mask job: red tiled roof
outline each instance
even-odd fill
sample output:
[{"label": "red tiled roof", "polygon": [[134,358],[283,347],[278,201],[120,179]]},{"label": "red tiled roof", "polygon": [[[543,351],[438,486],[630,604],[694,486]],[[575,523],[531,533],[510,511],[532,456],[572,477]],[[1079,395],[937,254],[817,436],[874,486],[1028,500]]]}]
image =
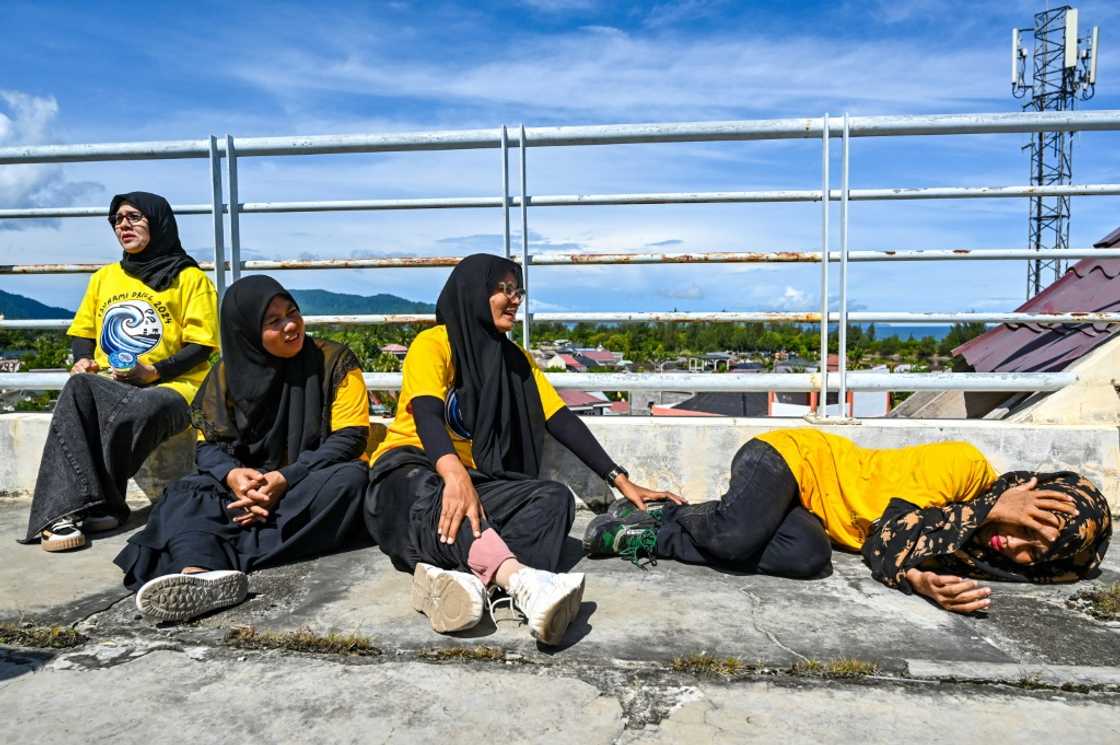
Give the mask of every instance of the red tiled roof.
[{"label": "red tiled roof", "polygon": [[653,405],[650,410],[650,414],[654,416],[700,417],[719,416],[718,414],[684,409],[679,409],[669,406],[663,406]]},{"label": "red tiled roof", "polygon": [[603,351],[591,350],[589,351],[581,351],[580,354],[596,362],[614,364],[621,358],[621,355],[605,350]]},{"label": "red tiled roof", "polygon": [[572,407],[602,406],[608,402],[588,392],[569,389],[562,389],[558,391],[561,398],[567,406]]},{"label": "red tiled roof", "polygon": [[[978,372],[1041,372],[1062,370],[1109,340],[1120,331],[1120,327],[1103,324],[1064,324],[1054,327],[1044,327],[1037,324],[1003,324],[955,348],[953,352],[963,357]],[[1120,273],[1120,259],[1082,259],[1056,282],[1016,309],[1017,312],[1056,313],[1080,311],[1099,312],[1120,312],[1120,281],[1115,281]]]},{"label": "red tiled roof", "polygon": [[609,410],[614,414],[627,415],[631,413],[630,402],[623,400],[621,401],[615,401],[611,403]]},{"label": "red tiled roof", "polygon": [[583,369],[584,365],[578,361],[575,357],[569,354],[560,354],[559,356],[566,366],[576,368]]}]

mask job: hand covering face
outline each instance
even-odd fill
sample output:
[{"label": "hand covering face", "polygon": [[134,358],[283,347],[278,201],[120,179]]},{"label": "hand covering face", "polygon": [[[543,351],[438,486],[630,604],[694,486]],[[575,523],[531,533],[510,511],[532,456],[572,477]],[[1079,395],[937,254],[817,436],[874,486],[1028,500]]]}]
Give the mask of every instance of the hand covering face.
[{"label": "hand covering face", "polygon": [[[1103,559],[1111,537],[1111,517],[1107,500],[1090,481],[1073,472],[1039,473],[1017,471],[1002,475],[988,489],[971,501],[921,509],[902,499],[892,499],[882,517],[873,524],[861,551],[875,578],[887,585],[911,591],[904,574],[912,567],[971,577],[1047,584],[1075,581],[1094,574]],[[1029,565],[1019,564],[974,539],[998,499],[1007,489],[1028,482],[1033,476],[1039,480],[1036,488],[1056,491],[1074,497],[1077,515],[1055,512],[1061,523],[1059,534],[1042,560]]]},{"label": "hand covering face", "polygon": [[447,326],[455,371],[454,390],[463,427],[471,435],[473,455],[477,470],[491,477],[516,479],[535,478],[539,475],[545,427],[544,414],[531,366],[523,351],[494,325],[489,298],[506,275],[512,273],[520,286],[522,278],[521,267],[510,260],[487,254],[477,254],[465,257],[453,270],[437,300],[436,321]]},{"label": "hand covering face", "polygon": [[147,218],[150,241],[143,251],[134,255],[124,251],[120,264],[125,273],[140,280],[157,292],[168,289],[180,272],[189,267],[198,267],[198,263],[185,252],[180,242],[175,216],[167,200],[159,195],[138,191],[114,196],[109,209],[109,216],[115,215],[121,204],[126,202],[135,207]]},{"label": "hand covering face", "polygon": [[268,305],[279,295],[295,303],[290,294],[273,278],[255,274],[230,285],[221,305],[222,358],[205,379],[192,405],[192,422],[211,443],[221,444],[244,465],[271,471],[296,461],[301,452],[316,449],[331,431],[331,406],[337,388],[350,370],[360,367],[357,358],[345,345],[306,337],[301,351],[291,358],[280,358],[267,353],[262,342],[262,325]]}]

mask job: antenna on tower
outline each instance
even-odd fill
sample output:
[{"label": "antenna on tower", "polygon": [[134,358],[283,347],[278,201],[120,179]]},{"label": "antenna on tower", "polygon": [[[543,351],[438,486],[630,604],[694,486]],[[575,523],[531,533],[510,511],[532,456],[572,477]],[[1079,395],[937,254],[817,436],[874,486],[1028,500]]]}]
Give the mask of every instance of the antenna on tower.
[{"label": "antenna on tower", "polygon": [[[1022,106],[1025,111],[1061,111],[1074,109],[1077,100],[1089,100],[1095,93],[1100,29],[1094,25],[1090,34],[1078,38],[1078,10],[1069,5],[1036,13],[1032,29],[1012,29],[1012,60],[1011,73],[1012,95],[1016,98],[1030,97]],[[1031,136],[1031,142],[1024,147],[1031,154],[1031,183],[1035,185],[1071,184],[1073,132],[1040,132]],[[1070,197],[1030,197],[1029,230],[1029,247],[1034,250],[1069,248]],[[1027,298],[1034,296],[1047,285],[1061,277],[1066,268],[1062,259],[1028,261]],[[1028,49],[1023,39],[1026,34],[1033,35],[1033,48]],[[1031,81],[1027,82],[1028,59],[1032,70]]]}]

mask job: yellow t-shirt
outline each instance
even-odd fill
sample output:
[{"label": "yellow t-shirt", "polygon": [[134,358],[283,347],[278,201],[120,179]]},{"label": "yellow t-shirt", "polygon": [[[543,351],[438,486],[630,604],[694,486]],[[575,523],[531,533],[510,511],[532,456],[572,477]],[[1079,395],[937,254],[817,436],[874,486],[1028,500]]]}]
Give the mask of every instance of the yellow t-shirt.
[{"label": "yellow t-shirt", "polygon": [[[403,380],[395,418],[389,426],[387,436],[373,455],[372,462],[389,450],[404,446],[423,447],[417,431],[410,404],[412,399],[421,396],[433,396],[444,401],[454,382],[455,372],[451,347],[446,326],[441,324],[419,333],[410,346],[403,365]],[[546,421],[566,405],[529,354],[524,353],[531,366]],[[471,440],[463,439],[448,426],[447,430],[458,456],[468,468],[475,467]]]},{"label": "yellow t-shirt", "polygon": [[[143,363],[150,364],[169,358],[180,351],[185,344],[192,343],[217,349],[219,345],[217,296],[213,283],[200,269],[191,267],[182,271],[167,289],[157,292],[124,271],[118,262],[101,268],[91,276],[85,295],[67,332],[70,336],[92,339],[96,341],[95,360],[103,371],[109,368],[107,346],[112,350],[133,352]],[[190,404],[210,368],[209,362],[204,362],[175,379],[157,384],[176,391]]]},{"label": "yellow t-shirt", "polygon": [[921,508],[971,500],[997,479],[998,474],[979,450],[969,443],[954,441],[891,449],[862,448],[845,438],[810,428],[796,428],[768,432],[756,438],[775,448],[787,463],[799,486],[801,502],[806,509],[821,519],[830,538],[838,545],[851,549],[860,549],[872,522],[881,517],[891,499],[897,496]]},{"label": "yellow t-shirt", "polygon": [[[360,369],[356,368],[349,371],[336,390],[334,399],[331,403],[331,433],[349,427],[370,427],[368,392]],[[197,435],[197,440],[201,442],[206,439],[200,430]],[[361,460],[368,463],[368,455],[363,453]]]}]

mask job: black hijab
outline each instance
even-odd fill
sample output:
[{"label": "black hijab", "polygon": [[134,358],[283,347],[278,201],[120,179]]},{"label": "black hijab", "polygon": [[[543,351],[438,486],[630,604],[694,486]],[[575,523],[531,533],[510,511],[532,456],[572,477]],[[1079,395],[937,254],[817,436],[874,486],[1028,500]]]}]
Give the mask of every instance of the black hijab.
[{"label": "black hijab", "polygon": [[169,287],[181,271],[190,267],[198,267],[198,263],[185,252],[180,242],[175,216],[165,197],[150,193],[138,191],[114,196],[109,209],[110,218],[114,215],[122,203],[127,202],[145,215],[149,226],[150,242],[144,250],[137,254],[124,252],[120,264],[125,273],[140,280],[155,291],[163,291]]},{"label": "black hijab", "polygon": [[343,344],[306,337],[300,353],[286,360],[269,354],[262,345],[262,325],[268,305],[277,295],[295,301],[276,280],[260,274],[242,278],[228,287],[221,306],[222,359],[206,377],[192,405],[192,422],[209,442],[221,444],[244,465],[271,471],[294,462],[302,451],[316,449],[330,432],[331,406],[336,390],[349,371],[360,366],[356,356]]},{"label": "black hijab", "polygon": [[506,275],[512,273],[520,286],[522,275],[520,266],[508,259],[488,254],[475,254],[466,257],[454,268],[437,300],[436,321],[447,326],[455,371],[454,392],[457,397],[463,424],[471,436],[473,454],[477,470],[491,477],[519,479],[536,478],[540,471],[545,419],[532,368],[523,351],[494,326],[488,298]]}]

